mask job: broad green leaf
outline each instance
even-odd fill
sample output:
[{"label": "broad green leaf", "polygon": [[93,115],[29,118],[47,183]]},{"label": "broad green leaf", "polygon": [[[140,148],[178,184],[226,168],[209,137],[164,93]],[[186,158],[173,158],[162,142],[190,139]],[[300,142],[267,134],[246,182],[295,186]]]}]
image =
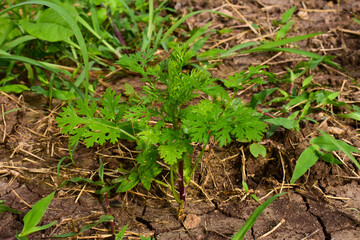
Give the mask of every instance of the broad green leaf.
[{"label": "broad green leaf", "polygon": [[255,210],[241,228],[232,238],[232,240],[243,240],[245,236],[245,235],[253,226],[255,222],[262,212],[278,197],[282,195],[286,194],[286,192],[282,193],[280,193],[273,196],[266,201],[257,208]]},{"label": "broad green leaf", "polygon": [[[25,19],[20,20],[20,23],[27,32],[32,35],[42,40],[52,42],[63,41],[67,40],[70,36],[74,35],[74,33],[64,18],[59,15],[53,8],[49,8],[42,12],[38,18],[36,23],[29,22]],[[58,6],[68,13],[71,17],[71,18],[75,19],[77,15],[76,9],[71,5],[66,3],[62,3],[58,5]]]},{"label": "broad green leaf", "polygon": [[258,143],[254,143],[250,145],[250,150],[251,154],[255,157],[259,157],[257,156],[262,155],[264,158],[266,155],[266,148],[262,145]]},{"label": "broad green leaf", "polygon": [[87,47],[85,41],[79,28],[76,22],[70,14],[63,8],[57,4],[52,2],[39,0],[31,0],[33,1],[28,1],[17,4],[7,8],[4,10],[0,12],[0,16],[1,15],[13,9],[23,5],[37,4],[44,5],[56,11],[60,16],[64,18],[67,23],[68,23],[74,34],[79,44],[83,59],[85,67],[86,79],[85,97],[87,98],[88,97],[89,75],[89,61]]},{"label": "broad green leaf", "polygon": [[310,144],[315,144],[319,146],[322,149],[328,152],[335,151],[339,150],[338,146],[337,146],[331,141],[330,141],[328,137],[324,136],[318,136],[320,137],[313,138],[310,140]]},{"label": "broad green leaf", "polygon": [[295,120],[288,119],[280,117],[276,118],[272,118],[263,120],[265,121],[272,124],[284,127],[284,128],[292,130],[293,129],[298,129],[299,127],[298,122]]},{"label": "broad green leaf", "polygon": [[312,145],[304,150],[297,161],[292,178],[291,177],[290,183],[294,185],[295,181],[308,171],[317,161],[318,160],[318,156],[316,153],[317,149],[318,151],[319,146],[315,145]]},{"label": "broad green leaf", "polygon": [[64,41],[74,34],[71,29],[62,26],[57,24],[51,23],[31,23],[24,19],[23,18],[20,22],[20,23],[25,30],[30,34],[42,40],[53,42]]},{"label": "broad green leaf", "polygon": [[[55,24],[63,26],[67,28],[70,28],[69,24],[66,21],[57,11],[52,8],[48,8],[43,12],[41,14],[37,20],[38,23],[55,23]],[[59,3],[58,6],[62,8],[65,11],[75,20],[78,14],[75,7],[72,5],[66,2],[62,3]]]},{"label": "broad green leaf", "polygon": [[337,147],[338,147],[338,149],[346,154],[353,162],[357,167],[359,169],[360,169],[360,165],[359,163],[351,153],[352,152],[359,153],[360,151],[356,148],[348,144],[343,141],[339,140],[337,140],[330,135],[320,130],[319,130],[327,140]]},{"label": "broad green leaf", "polygon": [[[22,232],[18,235],[21,237],[25,237],[34,232],[41,230],[43,229],[37,228],[36,227],[36,226],[40,221],[54,196],[55,192],[55,191],[49,195],[35,203],[30,211],[25,215],[24,220],[24,226]],[[45,226],[49,227],[56,223],[57,222],[53,222]]]},{"label": "broad green leaf", "polygon": [[27,86],[19,84],[14,84],[10,85],[7,85],[0,87],[0,90],[8,93],[9,92],[20,93],[26,90],[30,90],[29,89]]}]

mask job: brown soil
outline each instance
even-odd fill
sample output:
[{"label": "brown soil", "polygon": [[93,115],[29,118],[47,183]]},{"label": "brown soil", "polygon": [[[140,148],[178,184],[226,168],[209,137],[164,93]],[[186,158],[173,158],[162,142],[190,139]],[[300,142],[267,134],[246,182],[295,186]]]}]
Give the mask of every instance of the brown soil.
[{"label": "brown soil", "polygon": [[[176,217],[176,203],[167,190],[155,184],[149,193],[140,186],[124,194],[111,194],[111,204],[117,231],[127,224],[126,239],[139,239],[139,234],[160,240],[183,239],[229,239],[244,223],[259,204],[244,192],[241,183],[245,176],[250,189],[263,202],[274,192],[289,191],[290,193],[279,198],[263,212],[244,239],[326,239],[343,240],[360,239],[360,216],[354,209],[360,209],[359,171],[339,152],[340,156],[348,166],[335,166],[320,161],[294,185],[288,185],[297,159],[308,143],[299,132],[283,131],[277,133],[264,143],[268,152],[266,157],[252,158],[246,144],[234,143],[225,148],[211,148],[207,151],[188,191],[185,221],[179,222]],[[53,191],[64,180],[79,176],[96,180],[100,155],[105,163],[105,176],[109,181],[113,178],[121,163],[132,157],[133,144],[126,142],[87,149],[80,145],[74,155],[75,165],[64,167],[69,161],[65,161],[60,169],[58,179],[57,166],[60,159],[68,155],[67,137],[60,134],[54,119],[61,103],[49,112],[47,99],[31,93],[25,93],[21,96],[5,95],[0,96],[1,114],[16,107],[21,109],[2,116],[0,122],[0,200],[6,200],[5,204],[25,214],[18,215],[7,212],[0,214],[0,239],[10,238],[23,229],[22,218],[34,203]],[[277,1],[273,0],[233,1],[231,5],[226,1],[176,1],[172,3],[183,15],[189,10],[214,9],[264,27],[262,37],[275,31],[270,26],[272,20],[279,20],[282,13],[297,4],[295,27],[289,35],[297,35],[321,31],[325,34],[297,44],[303,49],[321,54],[336,56],[335,60],[359,81],[360,74],[360,26],[352,20],[350,12],[360,14],[360,2],[356,0],[336,1]],[[31,235],[29,239],[49,239],[53,235],[79,231],[83,226],[97,221],[101,215],[106,214],[105,204],[94,192],[95,188],[87,184],[68,184],[58,190],[40,224],[45,224],[58,220],[57,224],[46,230]],[[293,67],[304,58],[288,54],[264,53],[239,56],[224,60],[213,73],[221,78],[250,66],[265,63],[270,65],[270,70],[281,75],[287,67]],[[233,28],[233,33],[213,37],[206,48],[225,40],[217,46],[224,49],[258,37],[246,23],[208,14],[202,14],[187,20],[189,29],[203,25],[210,21],[214,29]],[[314,117],[318,117],[320,124],[309,123],[301,127],[306,136],[315,136],[319,128],[356,147],[360,147],[359,127],[357,122],[334,117],[322,118],[319,111]],[[331,67],[322,65],[313,72],[314,81],[334,91],[341,91],[341,100],[356,105],[360,103],[360,92],[347,75]],[[110,227],[106,224],[101,224],[72,239],[97,239],[110,237]],[[137,80],[134,76],[106,82],[118,91],[122,91],[124,82],[129,82],[137,88]],[[255,92],[249,90],[242,95],[245,101]]]}]

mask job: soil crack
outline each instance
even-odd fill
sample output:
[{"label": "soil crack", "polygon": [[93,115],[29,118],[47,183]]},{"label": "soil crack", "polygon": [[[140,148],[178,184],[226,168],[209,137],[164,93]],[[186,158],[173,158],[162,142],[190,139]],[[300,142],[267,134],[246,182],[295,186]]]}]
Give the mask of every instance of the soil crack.
[{"label": "soil crack", "polygon": [[310,206],[309,202],[308,202],[306,197],[300,194],[299,194],[302,198],[306,206],[306,211],[311,215],[315,217],[321,226],[323,234],[324,234],[325,238],[325,240],[330,240],[332,239],[331,234],[327,231],[326,224],[325,226],[324,222],[321,217],[315,214],[310,211]]},{"label": "soil crack", "polygon": [[253,239],[253,240],[257,239],[255,237],[254,228],[252,226],[251,231],[251,235]]},{"label": "soil crack", "polygon": [[135,218],[136,220],[137,221],[145,225],[149,230],[154,231],[156,230],[151,226],[151,222],[141,217],[137,217]]}]

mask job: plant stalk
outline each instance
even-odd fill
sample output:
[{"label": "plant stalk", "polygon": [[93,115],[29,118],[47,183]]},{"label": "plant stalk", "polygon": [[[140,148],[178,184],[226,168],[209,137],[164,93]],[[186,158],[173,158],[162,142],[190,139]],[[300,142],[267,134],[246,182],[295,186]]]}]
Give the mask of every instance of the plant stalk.
[{"label": "plant stalk", "polygon": [[180,219],[184,212],[185,203],[186,197],[186,187],[184,184],[183,167],[184,162],[185,161],[181,160],[180,161],[178,164],[178,181],[179,187],[180,199],[178,212],[177,216],[179,220]]},{"label": "plant stalk", "polygon": [[[104,197],[107,209],[107,213],[112,216],[112,212],[111,207],[109,201],[109,199],[106,191],[103,195]],[[115,227],[114,220],[111,220],[109,221],[112,235],[115,236]]]}]

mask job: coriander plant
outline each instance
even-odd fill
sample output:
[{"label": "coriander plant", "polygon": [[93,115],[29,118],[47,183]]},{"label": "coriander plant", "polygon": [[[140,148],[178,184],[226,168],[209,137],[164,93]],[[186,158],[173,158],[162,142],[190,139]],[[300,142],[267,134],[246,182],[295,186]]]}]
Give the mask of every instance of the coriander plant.
[{"label": "coriander plant", "polygon": [[[259,75],[261,74],[273,79],[273,75],[264,71],[262,66],[250,67],[248,72],[238,73],[221,82],[225,87],[233,90],[230,95],[205,69],[192,67],[189,62],[193,55],[186,45],[182,47],[174,47],[171,57],[151,66],[154,57],[153,52],[141,52],[131,55],[122,57],[117,63],[133,72],[141,74],[144,84],[142,93],[137,95],[137,99],[125,103],[120,101],[120,97],[108,88],[99,107],[95,102],[88,103],[81,100],[74,106],[70,105],[61,112],[57,120],[63,132],[71,135],[70,144],[75,145],[79,140],[83,140],[88,148],[95,143],[102,144],[109,139],[113,143],[122,138],[137,141],[137,147],[140,152],[137,158],[137,167],[127,172],[126,176],[119,177],[114,183],[118,185],[117,192],[124,192],[132,188],[141,182],[146,189],[150,189],[151,182],[155,181],[170,188],[174,197],[179,204],[178,216],[182,215],[186,197],[186,189],[212,136],[221,147],[230,143],[233,137],[242,142],[261,141],[267,125],[259,118],[263,115],[246,106],[236,95],[238,91],[248,84],[265,82]],[[154,179],[162,170],[162,166],[167,166],[170,171],[170,185]],[[196,143],[201,148],[194,160],[194,148],[192,143]],[[165,164],[158,164],[160,160]],[[177,181],[178,192],[175,185]]]}]

